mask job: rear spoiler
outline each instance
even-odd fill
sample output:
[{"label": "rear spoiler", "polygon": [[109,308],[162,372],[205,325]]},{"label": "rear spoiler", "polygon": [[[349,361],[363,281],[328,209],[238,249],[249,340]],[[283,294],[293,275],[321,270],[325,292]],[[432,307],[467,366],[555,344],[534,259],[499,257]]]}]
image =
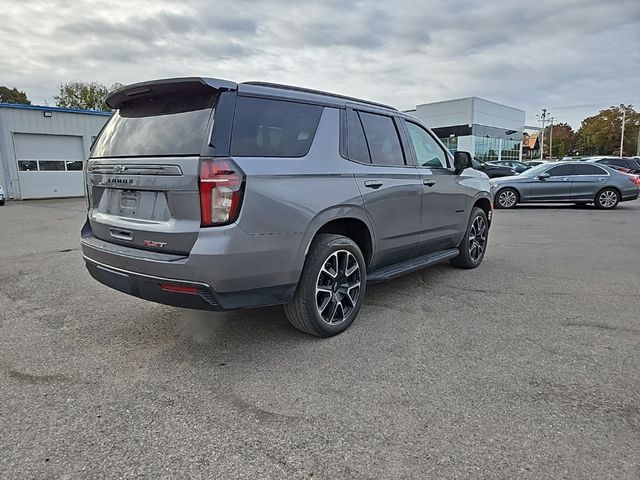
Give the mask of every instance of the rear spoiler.
[{"label": "rear spoiler", "polygon": [[209,90],[236,90],[238,85],[234,82],[213,78],[197,77],[164,79],[132,84],[118,89],[112,92],[106,97],[105,101],[108,106],[113,109],[119,109],[133,101],[147,97],[151,97],[175,91],[194,93],[203,93]]}]

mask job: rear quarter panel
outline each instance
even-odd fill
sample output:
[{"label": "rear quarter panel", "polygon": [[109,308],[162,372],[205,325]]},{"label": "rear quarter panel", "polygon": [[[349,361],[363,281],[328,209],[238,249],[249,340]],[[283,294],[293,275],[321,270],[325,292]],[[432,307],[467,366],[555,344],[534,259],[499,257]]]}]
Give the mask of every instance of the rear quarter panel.
[{"label": "rear quarter panel", "polygon": [[246,175],[245,195],[238,223],[239,227],[249,235],[278,237],[284,248],[279,252],[277,261],[287,265],[293,271],[301,271],[307,248],[316,231],[324,224],[336,218],[354,217],[369,223],[364,212],[362,199],[347,161],[339,155],[339,140],[340,134],[339,109],[325,107],[311,147],[307,155],[299,158],[263,157],[232,157]]}]

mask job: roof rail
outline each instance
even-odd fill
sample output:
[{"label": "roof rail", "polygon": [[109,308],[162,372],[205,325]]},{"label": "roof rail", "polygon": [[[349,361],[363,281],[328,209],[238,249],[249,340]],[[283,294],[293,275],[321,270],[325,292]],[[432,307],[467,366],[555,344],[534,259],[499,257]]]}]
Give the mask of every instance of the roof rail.
[{"label": "roof rail", "polygon": [[380,107],[391,110],[398,111],[395,107],[380,103],[361,99],[329,92],[294,86],[266,82],[250,81],[248,82],[242,82],[242,84],[267,87],[294,91],[304,93],[314,94],[332,97],[355,102],[367,104]]}]

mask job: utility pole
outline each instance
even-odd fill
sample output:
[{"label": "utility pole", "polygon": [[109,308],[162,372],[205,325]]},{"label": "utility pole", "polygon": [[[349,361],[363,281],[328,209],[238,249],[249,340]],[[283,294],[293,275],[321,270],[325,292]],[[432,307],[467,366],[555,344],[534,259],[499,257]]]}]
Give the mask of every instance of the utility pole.
[{"label": "utility pole", "polygon": [[624,134],[625,122],[626,112],[626,108],[623,107],[622,127],[621,132],[620,148],[619,157],[622,158],[623,156],[623,150]]},{"label": "utility pole", "polygon": [[553,136],[553,128],[555,117],[549,117],[550,123],[550,144],[549,159],[553,158],[552,157]]},{"label": "utility pole", "polygon": [[544,140],[544,133],[545,123],[548,116],[547,110],[548,109],[544,108],[542,110],[542,114],[537,116],[542,123],[541,137],[540,146],[540,158],[541,162],[543,160]]},{"label": "utility pole", "polygon": [[640,124],[638,124],[639,128],[638,133],[637,143],[636,152],[636,156],[640,157]]}]

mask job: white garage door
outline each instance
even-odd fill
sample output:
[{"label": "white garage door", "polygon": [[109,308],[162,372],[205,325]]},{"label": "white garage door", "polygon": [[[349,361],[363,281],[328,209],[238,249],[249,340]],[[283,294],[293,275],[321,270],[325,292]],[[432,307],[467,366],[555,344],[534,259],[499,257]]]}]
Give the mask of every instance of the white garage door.
[{"label": "white garage door", "polygon": [[23,199],[36,198],[78,196],[82,196],[84,192],[82,169],[84,152],[81,136],[30,134],[14,133],[14,142],[21,196]]}]

